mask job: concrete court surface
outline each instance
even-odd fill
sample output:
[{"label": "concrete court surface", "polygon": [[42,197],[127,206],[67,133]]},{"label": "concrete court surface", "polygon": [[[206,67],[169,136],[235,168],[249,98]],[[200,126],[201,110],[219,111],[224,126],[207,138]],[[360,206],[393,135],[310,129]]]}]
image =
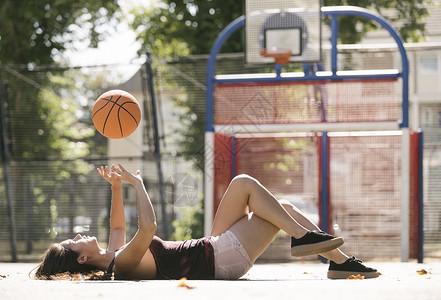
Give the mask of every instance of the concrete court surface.
[{"label": "concrete court surface", "polygon": [[[36,264],[27,264],[0,263],[0,300],[13,299],[77,299],[118,299],[122,300],[147,299],[193,299],[227,300],[240,299],[349,299],[353,300],[370,299],[441,299],[441,261],[434,261],[421,264],[414,262],[403,263],[397,262],[367,262],[366,265],[376,267],[382,274],[379,278],[359,280],[330,280],[326,278],[327,265],[319,262],[307,263],[298,262],[275,264],[256,264],[242,279],[234,281],[199,281],[187,280],[185,284],[194,288],[179,287],[180,280],[119,281],[39,281],[30,279],[28,273]],[[421,276],[416,272],[423,269],[429,273]]]}]

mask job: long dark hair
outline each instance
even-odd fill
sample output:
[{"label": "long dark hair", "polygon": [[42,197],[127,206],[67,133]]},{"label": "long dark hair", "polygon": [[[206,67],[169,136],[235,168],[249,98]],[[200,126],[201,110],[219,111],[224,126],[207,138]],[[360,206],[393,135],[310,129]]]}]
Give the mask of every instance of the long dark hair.
[{"label": "long dark hair", "polygon": [[[72,279],[73,274],[81,274],[91,274],[96,273],[100,275],[100,277],[104,274],[95,267],[87,264],[82,264],[78,263],[77,259],[79,255],[78,253],[69,249],[63,247],[61,244],[56,243],[51,245],[45,253],[42,261],[37,267],[34,276],[35,279],[44,279],[48,280],[65,279]],[[89,278],[90,276],[84,279],[98,279],[96,278]],[[72,278],[64,278],[69,276]],[[104,277],[99,279],[105,279]]]}]

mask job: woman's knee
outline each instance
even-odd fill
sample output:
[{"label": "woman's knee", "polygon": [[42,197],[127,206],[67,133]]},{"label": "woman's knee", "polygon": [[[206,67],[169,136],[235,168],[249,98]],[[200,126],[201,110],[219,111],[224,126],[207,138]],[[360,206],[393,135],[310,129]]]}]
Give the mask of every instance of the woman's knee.
[{"label": "woman's knee", "polygon": [[237,185],[243,188],[245,188],[253,184],[259,183],[258,180],[249,175],[245,174],[239,174],[241,175],[237,175],[232,179],[231,184],[233,185]]},{"label": "woman's knee", "polygon": [[284,199],[278,199],[278,202],[286,209],[292,209],[293,211],[297,212],[300,210],[290,202],[288,200]]},{"label": "woman's knee", "polygon": [[278,202],[285,208],[289,207],[293,207],[293,206],[288,200],[284,199],[278,199]]}]

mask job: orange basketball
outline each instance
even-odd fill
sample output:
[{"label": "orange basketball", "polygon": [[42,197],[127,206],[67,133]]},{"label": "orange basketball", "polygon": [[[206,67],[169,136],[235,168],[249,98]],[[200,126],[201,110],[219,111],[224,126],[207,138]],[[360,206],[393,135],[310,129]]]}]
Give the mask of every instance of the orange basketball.
[{"label": "orange basketball", "polygon": [[119,139],[127,137],[135,131],[139,124],[141,117],[141,110],[138,101],[129,93],[122,90],[111,90],[102,94],[95,102],[92,111],[92,119],[95,127],[103,136],[114,139]]}]

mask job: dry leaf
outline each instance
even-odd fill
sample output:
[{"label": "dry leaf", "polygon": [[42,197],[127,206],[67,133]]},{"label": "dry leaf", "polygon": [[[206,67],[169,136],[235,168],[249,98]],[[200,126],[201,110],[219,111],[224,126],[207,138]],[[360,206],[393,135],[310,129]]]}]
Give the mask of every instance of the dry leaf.
[{"label": "dry leaf", "polygon": [[6,275],[0,275],[0,278],[3,279],[7,277]]},{"label": "dry leaf", "polygon": [[347,278],[350,279],[358,280],[362,280],[366,277],[359,275],[361,274],[356,274],[358,275],[351,275]]},{"label": "dry leaf", "polygon": [[181,278],[179,283],[178,286],[179,287],[184,287],[188,289],[194,289],[195,287],[190,286],[186,284],[186,282],[187,278],[183,277],[185,278]]},{"label": "dry leaf", "polygon": [[432,274],[424,269],[422,269],[420,270],[415,271],[420,275],[421,275]]}]

